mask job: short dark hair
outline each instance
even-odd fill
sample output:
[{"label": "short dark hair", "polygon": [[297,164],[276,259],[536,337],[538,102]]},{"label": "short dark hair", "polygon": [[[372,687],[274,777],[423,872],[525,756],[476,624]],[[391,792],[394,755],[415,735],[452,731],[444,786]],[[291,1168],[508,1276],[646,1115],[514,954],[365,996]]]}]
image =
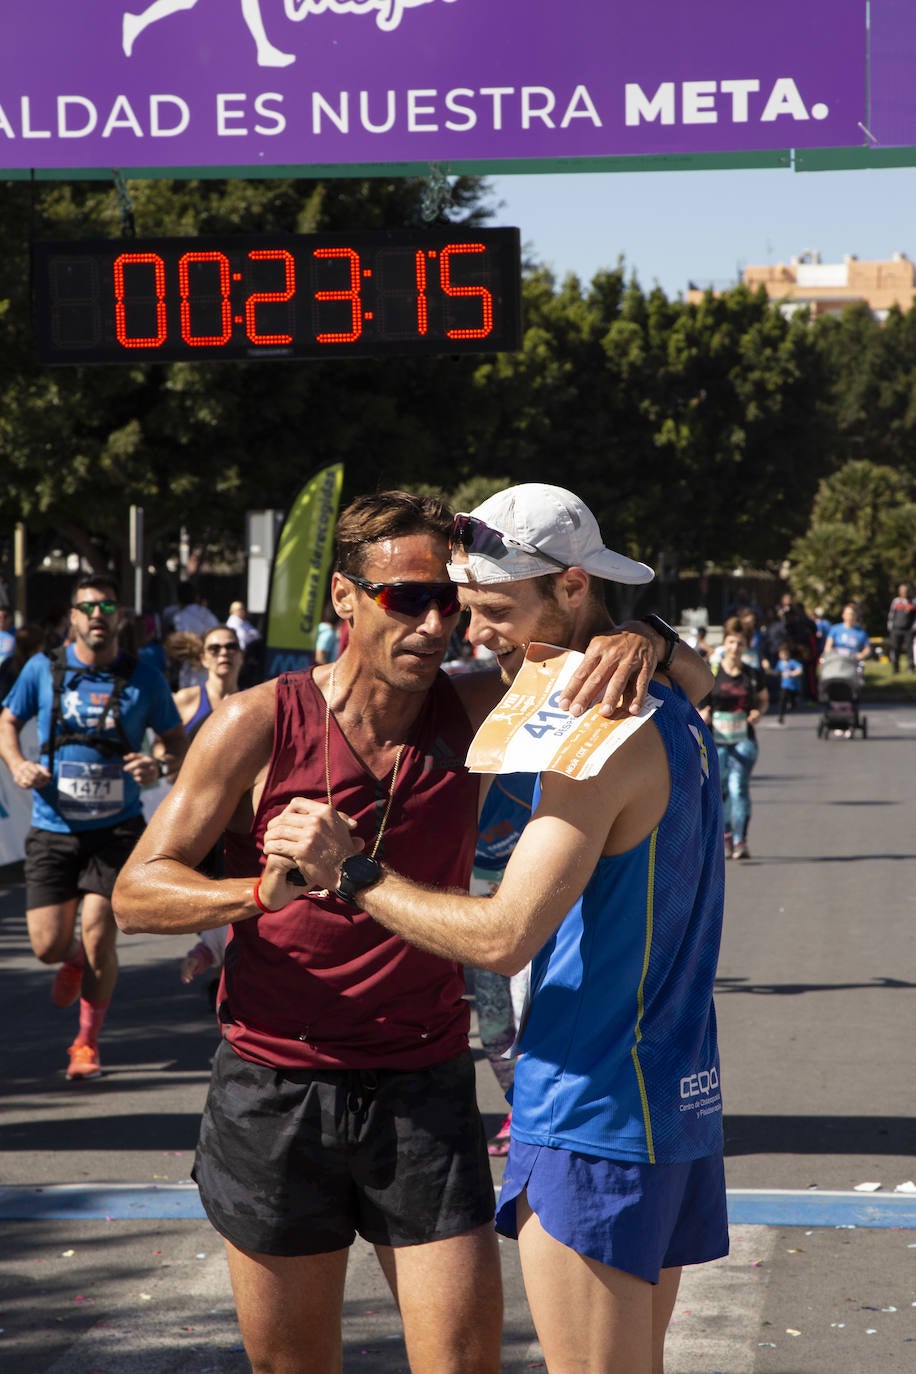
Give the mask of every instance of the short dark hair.
[{"label": "short dark hair", "polygon": [[70,606],[74,606],[77,593],[80,589],[89,588],[98,591],[110,593],[112,600],[120,601],[119,587],[113,575],[104,572],[98,573],[89,572],[77,576],[71,585]]},{"label": "short dark hair", "polygon": [[337,567],[341,572],[361,575],[368,559],[371,546],[386,539],[413,534],[428,534],[449,540],[454,516],[449,508],[437,498],[395,490],[356,498],[341,514],[336,525]]}]

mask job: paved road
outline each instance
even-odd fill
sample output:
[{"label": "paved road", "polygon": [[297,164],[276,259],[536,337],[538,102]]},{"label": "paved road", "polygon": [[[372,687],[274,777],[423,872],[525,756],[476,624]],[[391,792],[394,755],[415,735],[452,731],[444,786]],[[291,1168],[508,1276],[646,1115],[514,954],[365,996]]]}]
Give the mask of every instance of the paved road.
[{"label": "paved road", "polygon": [[[719,994],[733,1251],[728,1260],[686,1274],[669,1341],[668,1374],[854,1374],[876,1365],[886,1374],[916,1369],[916,1195],[893,1190],[916,1177],[914,1094],[916,858],[913,839],[916,710],[869,709],[869,740],[816,739],[814,714],[764,724],[753,792],[752,861],[730,864]],[[0,1070],[0,1374],[244,1374],[248,1367],[239,1345],[221,1250],[187,1182],[215,1036],[204,991],[180,985],[176,970],[188,939],[123,938],[121,979],[104,1041],[104,1078],[74,1086],[63,1079],[64,1048],[72,1037],[72,1012],[55,1012],[49,1002],[50,975],[27,952],[20,871],[0,870],[0,995],[8,1033]],[[396,1313],[369,1251],[357,1246],[347,1289],[345,1372],[406,1373]],[[503,1366],[510,1374],[541,1366],[511,1242],[502,1247],[508,1311]],[[503,1114],[494,1078],[483,1060],[478,1063],[481,1103],[494,1129]],[[865,1182],[882,1185],[877,1193],[853,1191]]]}]

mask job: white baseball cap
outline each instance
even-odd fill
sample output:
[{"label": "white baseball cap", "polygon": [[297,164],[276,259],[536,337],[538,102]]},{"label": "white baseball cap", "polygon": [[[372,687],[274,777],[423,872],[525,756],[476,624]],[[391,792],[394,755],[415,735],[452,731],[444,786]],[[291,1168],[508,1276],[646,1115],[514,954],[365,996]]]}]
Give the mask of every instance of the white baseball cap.
[{"label": "white baseball cap", "polygon": [[470,514],[455,517],[449,575],[454,582],[496,583],[523,580],[575,565],[598,578],[628,584],[645,584],[656,576],[650,567],[606,548],[596,519],[582,500],[568,490],[547,484],[529,483],[514,486],[489,498]]}]

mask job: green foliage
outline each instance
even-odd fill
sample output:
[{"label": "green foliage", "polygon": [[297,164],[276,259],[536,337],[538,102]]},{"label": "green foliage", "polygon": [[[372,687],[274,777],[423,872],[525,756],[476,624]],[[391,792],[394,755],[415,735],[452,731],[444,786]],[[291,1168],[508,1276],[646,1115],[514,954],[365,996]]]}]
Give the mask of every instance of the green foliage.
[{"label": "green foliage", "polygon": [[[471,509],[507,483],[539,480],[569,486],[589,503],[614,547],[655,565],[662,557],[683,569],[740,564],[776,569],[792,550],[793,584],[808,602],[864,596],[877,608],[896,581],[913,577],[914,522],[909,482],[916,477],[916,311],[877,323],[863,306],[812,322],[802,312],[787,320],[765,297],[739,287],[691,305],[642,288],[619,261],[584,286],[574,275],[560,281],[535,262],[524,270],[524,348],[514,354],[451,358],[40,369],[33,358],[28,292],[30,237],[116,236],[126,229],[125,206],[112,185],[61,183],[7,185],[0,208],[0,531],[24,519],[33,544],[46,532],[98,563],[122,557],[128,505],[144,506],[149,557],[161,564],[185,527],[195,545],[229,549],[242,540],[245,510],[287,506],[311,473],[333,461],[345,464],[344,503],[362,491],[398,487],[437,491],[457,509]],[[368,228],[418,223],[424,186],[419,180],[142,181],[129,183],[130,207],[137,234]],[[453,184],[451,218],[475,224],[492,216],[485,182],[462,177]],[[871,497],[872,465],[885,474]]]},{"label": "green foliage", "polygon": [[833,615],[849,600],[865,607],[865,621],[872,633],[883,633],[887,604],[897,584],[911,578],[916,540],[916,506],[911,475],[890,466],[859,460],[849,462],[819,485],[807,533],[794,543],[791,553],[791,584],[794,592],[807,604],[821,604]]}]

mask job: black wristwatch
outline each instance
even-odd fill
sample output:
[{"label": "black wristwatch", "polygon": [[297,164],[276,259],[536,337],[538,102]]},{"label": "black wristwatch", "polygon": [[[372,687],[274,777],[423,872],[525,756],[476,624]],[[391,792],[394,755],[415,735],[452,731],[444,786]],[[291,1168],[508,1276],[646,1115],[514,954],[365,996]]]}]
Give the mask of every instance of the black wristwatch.
[{"label": "black wristwatch", "polygon": [[352,905],[359,905],[356,899],[359,891],[375,884],[382,876],[381,867],[377,861],[365,854],[360,853],[349,857],[342,862],[338,884],[335,896]]},{"label": "black wristwatch", "polygon": [[642,621],[661,635],[666,642],[668,647],[663,659],[657,663],[656,670],[668,673],[670,669],[676,650],[681,641],[677,631],[657,614],[653,613],[642,617]]}]

